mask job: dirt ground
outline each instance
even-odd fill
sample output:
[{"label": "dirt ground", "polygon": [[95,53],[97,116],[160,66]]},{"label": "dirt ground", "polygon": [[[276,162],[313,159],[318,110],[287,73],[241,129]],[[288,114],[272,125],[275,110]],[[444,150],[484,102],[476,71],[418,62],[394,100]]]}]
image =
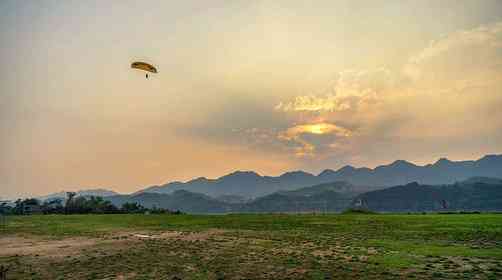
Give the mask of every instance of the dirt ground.
[{"label": "dirt ground", "polygon": [[[380,255],[384,257],[391,252],[384,252],[372,247],[359,247],[337,243],[330,246],[320,246],[314,242],[308,241],[286,243],[255,236],[252,232],[237,234],[223,230],[211,229],[202,232],[158,231],[117,232],[100,238],[73,237],[60,239],[51,239],[38,236],[4,236],[0,238],[0,260],[7,260],[11,271],[8,279],[343,279],[363,276],[367,279],[458,279],[493,279],[487,275],[500,275],[489,271],[498,271],[499,261],[474,258],[453,257],[432,259],[424,265],[406,269],[397,269],[392,272],[379,269],[369,258]],[[325,272],[321,274],[311,273],[316,270]]]},{"label": "dirt ground", "polygon": [[79,254],[82,250],[91,248],[98,245],[103,246],[127,246],[127,243],[133,243],[142,240],[163,240],[167,239],[187,241],[202,241],[206,240],[210,237],[224,233],[223,230],[214,229],[202,232],[194,232],[166,231],[153,233],[143,232],[119,232],[112,235],[101,238],[87,238],[83,237],[73,238],[66,238],[58,240],[44,238],[39,236],[8,236],[0,237],[0,257],[17,256],[26,256],[30,255],[40,257],[49,257],[53,258],[60,257],[66,257]]}]

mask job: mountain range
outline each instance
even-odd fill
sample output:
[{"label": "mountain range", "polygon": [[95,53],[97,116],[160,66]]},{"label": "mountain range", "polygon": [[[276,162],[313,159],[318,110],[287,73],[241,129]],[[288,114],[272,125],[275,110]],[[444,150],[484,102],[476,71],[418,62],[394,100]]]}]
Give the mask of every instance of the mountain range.
[{"label": "mountain range", "polygon": [[190,192],[185,190],[177,190],[170,194],[148,193],[142,193],[107,197],[114,205],[119,206],[127,202],[135,202],[149,208],[157,207],[178,210],[188,213],[209,213],[254,212],[269,213],[304,212],[340,212],[349,208],[361,208],[382,212],[411,212],[434,211],[502,211],[502,180],[495,178],[475,177],[464,181],[446,185],[422,185],[415,182],[374,191],[360,192],[358,187],[346,182],[335,182],[306,187],[290,191],[280,191],[267,195],[243,202],[232,203],[214,198],[204,194]]},{"label": "mountain range", "polygon": [[129,195],[120,195],[107,197],[114,205],[119,206],[127,202],[135,202],[149,208],[154,207],[178,210],[189,213],[217,213],[240,212],[296,212],[329,211],[333,212],[342,210],[351,205],[353,197],[360,193],[357,188],[346,182],[334,182],[299,189],[291,191],[280,191],[251,200],[235,202],[230,202],[208,196],[204,194],[191,192],[184,190],[177,190],[169,194],[161,193],[150,193],[146,192]]},{"label": "mountain range", "polygon": [[421,166],[402,160],[397,160],[390,164],[378,166],[373,169],[364,167],[356,168],[348,165],[336,170],[327,169],[316,175],[301,171],[288,172],[276,177],[270,176],[262,176],[252,171],[237,171],[216,179],[209,179],[202,177],[186,182],[173,182],[158,186],[151,186],[135,193],[158,193],[167,194],[182,190],[205,194],[215,198],[223,196],[235,196],[247,199],[267,195],[282,190],[286,191],[319,184],[342,181],[352,184],[361,191],[376,190],[391,186],[402,185],[412,182],[431,185],[450,184],[473,177],[502,177],[502,155],[487,155],[477,160],[459,161],[451,161],[445,158],[440,159],[434,163]]},{"label": "mountain range", "polygon": [[415,182],[404,185],[392,187],[381,190],[373,191],[361,194],[353,200],[352,205],[366,208],[370,210],[382,212],[408,212],[431,211],[502,211],[502,180],[492,178],[474,177],[462,182],[448,185],[421,185]]},{"label": "mountain range", "polygon": [[[173,182],[159,186],[152,186],[128,195],[121,195],[105,189],[93,189],[77,191],[77,195],[88,196],[102,196],[119,207],[126,202],[137,202],[147,207],[156,207],[172,209],[193,213],[256,212],[281,212],[304,211],[340,211],[362,200],[368,208],[378,211],[431,211],[439,209],[442,200],[448,201],[456,209],[494,209],[494,203],[499,203],[498,193],[502,190],[499,186],[502,175],[502,155],[487,155],[477,160],[467,161],[453,161],[441,159],[434,163],[420,166],[401,160],[374,168],[355,168],[347,165],[335,171],[327,169],[317,175],[301,171],[288,172],[276,177],[270,176],[263,176],[251,171],[237,171],[216,179],[209,179],[202,177],[186,182]],[[66,192],[60,192],[38,198],[42,200],[66,197]]]}]

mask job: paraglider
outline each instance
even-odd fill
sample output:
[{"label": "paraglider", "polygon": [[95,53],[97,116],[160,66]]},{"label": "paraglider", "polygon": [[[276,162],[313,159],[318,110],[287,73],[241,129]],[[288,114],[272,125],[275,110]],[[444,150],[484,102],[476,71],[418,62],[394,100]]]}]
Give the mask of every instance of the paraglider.
[{"label": "paraglider", "polygon": [[[157,73],[157,68],[152,65],[148,63],[144,62],[134,62],[131,64],[131,68],[142,70],[144,71],[153,73]],[[148,80],[149,75],[147,72],[145,75],[145,76]]]}]

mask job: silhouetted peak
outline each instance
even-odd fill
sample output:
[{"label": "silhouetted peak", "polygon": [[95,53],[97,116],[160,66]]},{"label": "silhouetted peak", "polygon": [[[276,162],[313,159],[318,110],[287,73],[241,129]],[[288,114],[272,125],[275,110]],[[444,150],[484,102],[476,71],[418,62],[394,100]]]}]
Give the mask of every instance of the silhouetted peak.
[{"label": "silhouetted peak", "polygon": [[326,176],[330,176],[335,174],[336,172],[334,170],[330,169],[326,169],[324,170],[320,173],[319,174],[318,176],[322,177]]},{"label": "silhouetted peak", "polygon": [[280,175],[280,178],[294,178],[305,177],[309,177],[313,176],[312,174],[299,170],[298,171],[294,171],[283,173],[284,174]]},{"label": "silhouetted peak", "polygon": [[229,174],[219,178],[220,179],[239,178],[259,178],[260,176],[260,175],[253,171],[236,171]]},{"label": "silhouetted peak", "polygon": [[416,165],[407,161],[403,160],[397,160],[388,165],[384,165],[378,166],[374,169],[375,171],[387,169],[398,170],[417,167]]},{"label": "silhouetted peak", "polygon": [[205,177],[198,177],[198,178],[191,180],[188,182],[186,183],[204,183],[210,181]]},{"label": "silhouetted peak", "polygon": [[336,171],[339,173],[347,173],[352,172],[356,170],[353,166],[349,165],[347,165],[343,167]]},{"label": "silhouetted peak", "polygon": [[413,182],[406,184],[406,187],[419,187],[420,186],[418,182]]},{"label": "silhouetted peak", "polygon": [[452,163],[454,163],[446,158],[441,158],[435,162],[434,165],[447,165]]},{"label": "silhouetted peak", "polygon": [[477,161],[480,162],[495,162],[502,161],[502,155],[497,155],[494,154],[490,155],[486,155]]},{"label": "silhouetted peak", "polygon": [[407,161],[403,160],[397,160],[395,161],[388,166],[397,167],[413,167],[417,166]]}]

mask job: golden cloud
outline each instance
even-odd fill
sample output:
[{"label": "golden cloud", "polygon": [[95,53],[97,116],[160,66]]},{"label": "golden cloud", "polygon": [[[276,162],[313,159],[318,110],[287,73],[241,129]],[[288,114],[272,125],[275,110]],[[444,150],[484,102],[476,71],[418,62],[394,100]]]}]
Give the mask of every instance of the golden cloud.
[{"label": "golden cloud", "polygon": [[[294,153],[297,157],[351,157],[364,151],[369,154],[378,153],[376,145],[384,145],[387,149],[392,142],[408,147],[411,154],[415,153],[414,148],[435,141],[447,141],[451,138],[466,139],[475,134],[495,139],[493,131],[499,130],[501,122],[495,121],[493,115],[498,114],[502,98],[502,54],[500,50],[502,43],[502,22],[473,29],[454,32],[431,43],[427,48],[420,50],[399,67],[391,70],[384,67],[373,69],[352,69],[339,72],[336,77],[317,89],[313,87],[309,92],[275,104],[274,111],[289,113],[283,117],[291,123],[286,128],[271,132],[269,136],[270,142],[279,140],[278,146]],[[345,127],[357,128],[357,134],[353,132]],[[473,114],[465,114],[466,109]]]},{"label": "golden cloud", "polygon": [[290,140],[303,134],[315,134],[319,135],[326,134],[330,134],[335,135],[341,137],[347,137],[351,136],[351,131],[345,128],[329,123],[318,123],[314,124],[309,124],[297,125],[293,127],[289,128],[278,136],[282,139]]},{"label": "golden cloud", "polygon": [[330,123],[321,122],[323,123],[306,124],[298,125],[291,127],[277,135],[280,140],[296,143],[298,146],[294,148],[295,155],[299,157],[309,156],[313,156],[316,150],[316,146],[302,137],[306,135],[327,135],[346,138],[352,135],[351,131],[343,127]]},{"label": "golden cloud", "polygon": [[276,110],[285,112],[292,111],[325,111],[329,112],[340,111],[350,109],[350,104],[341,99],[335,95],[329,94],[324,97],[310,96],[301,96],[295,97],[294,101],[285,103],[281,102],[275,108]]},{"label": "golden cloud", "polygon": [[338,73],[336,78],[330,82],[328,87],[319,95],[307,95],[294,97],[294,100],[287,102],[281,102],[273,108],[276,110],[286,112],[315,112],[320,113],[324,112],[328,113],[355,110],[366,104],[372,104],[381,99],[381,95],[386,94],[391,88],[395,88],[402,80],[400,76],[385,68],[378,68],[369,70],[347,70]]}]

